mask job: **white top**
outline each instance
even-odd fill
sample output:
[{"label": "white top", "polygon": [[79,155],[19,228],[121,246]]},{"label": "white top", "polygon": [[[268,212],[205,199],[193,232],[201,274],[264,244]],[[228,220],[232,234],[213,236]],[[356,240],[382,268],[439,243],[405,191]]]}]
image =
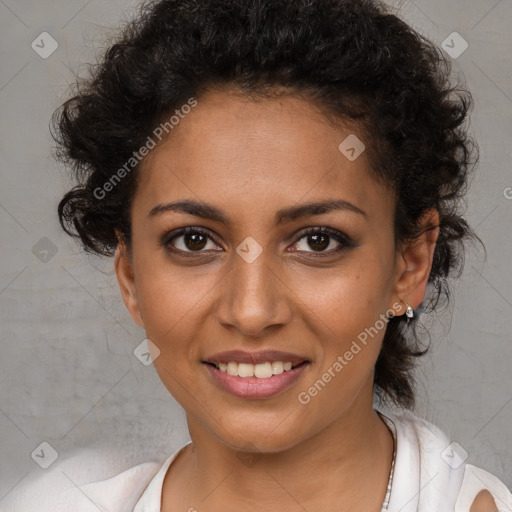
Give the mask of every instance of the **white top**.
[{"label": "white top", "polygon": [[[512,493],[499,479],[486,471],[464,462],[467,455],[457,443],[451,443],[443,432],[437,427],[407,410],[397,412],[377,407],[396,437],[396,457],[388,509],[389,512],[468,512],[477,494],[483,489],[488,489],[493,496],[499,512],[512,512]],[[0,503],[0,512],[160,512],[163,480],[169,467],[178,454],[190,443],[190,441],[162,462],[148,462],[135,466],[108,479],[80,485],[70,480],[69,475],[57,470],[52,472],[52,478],[39,479],[29,486],[15,488]]]}]

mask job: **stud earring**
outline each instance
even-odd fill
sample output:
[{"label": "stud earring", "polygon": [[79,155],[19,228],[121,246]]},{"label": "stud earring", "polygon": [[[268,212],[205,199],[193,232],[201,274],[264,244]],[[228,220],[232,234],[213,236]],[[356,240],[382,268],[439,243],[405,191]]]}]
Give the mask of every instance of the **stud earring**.
[{"label": "stud earring", "polygon": [[406,302],[404,300],[400,299],[401,302],[406,306],[406,310],[405,314],[408,320],[414,317],[414,311],[412,307]]}]

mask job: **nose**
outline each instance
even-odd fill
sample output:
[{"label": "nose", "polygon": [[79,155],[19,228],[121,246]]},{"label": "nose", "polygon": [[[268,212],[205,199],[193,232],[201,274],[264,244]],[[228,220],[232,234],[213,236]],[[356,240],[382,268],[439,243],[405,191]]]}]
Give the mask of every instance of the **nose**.
[{"label": "nose", "polygon": [[221,295],[217,304],[216,313],[219,323],[225,327],[238,330],[241,334],[251,337],[259,337],[286,325],[290,322],[292,315],[291,292],[282,279],[277,270],[272,268],[263,252],[256,260],[249,263],[237,254],[233,255],[233,262],[231,270],[222,281],[220,290]]}]

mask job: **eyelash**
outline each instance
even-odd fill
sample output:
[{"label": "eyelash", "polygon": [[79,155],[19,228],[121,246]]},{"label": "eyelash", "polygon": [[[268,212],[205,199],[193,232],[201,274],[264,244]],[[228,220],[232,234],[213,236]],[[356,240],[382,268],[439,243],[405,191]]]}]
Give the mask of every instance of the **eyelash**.
[{"label": "eyelash", "polygon": [[[314,258],[319,257],[329,256],[340,253],[350,248],[357,247],[352,239],[346,235],[334,229],[326,227],[309,227],[302,231],[295,240],[292,245],[294,245],[304,238],[310,235],[321,234],[326,235],[332,238],[340,244],[338,248],[328,251],[297,251],[312,254]],[[180,249],[172,248],[171,242],[176,238],[189,234],[202,234],[218,245],[221,245],[210,232],[198,227],[186,227],[170,233],[166,233],[161,240],[160,245],[166,248],[169,252],[187,257],[195,257],[206,251],[184,251]]]}]

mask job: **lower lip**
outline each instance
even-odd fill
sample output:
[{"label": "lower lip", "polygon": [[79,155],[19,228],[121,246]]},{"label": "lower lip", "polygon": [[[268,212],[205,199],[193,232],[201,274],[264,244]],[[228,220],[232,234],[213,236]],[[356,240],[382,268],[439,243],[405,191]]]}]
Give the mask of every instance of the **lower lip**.
[{"label": "lower lip", "polygon": [[294,384],[309,365],[309,363],[303,363],[296,367],[277,375],[268,378],[246,377],[232,376],[207,363],[203,363],[216,383],[223,389],[236,396],[241,398],[252,399],[260,399],[272,397],[280,393]]}]

